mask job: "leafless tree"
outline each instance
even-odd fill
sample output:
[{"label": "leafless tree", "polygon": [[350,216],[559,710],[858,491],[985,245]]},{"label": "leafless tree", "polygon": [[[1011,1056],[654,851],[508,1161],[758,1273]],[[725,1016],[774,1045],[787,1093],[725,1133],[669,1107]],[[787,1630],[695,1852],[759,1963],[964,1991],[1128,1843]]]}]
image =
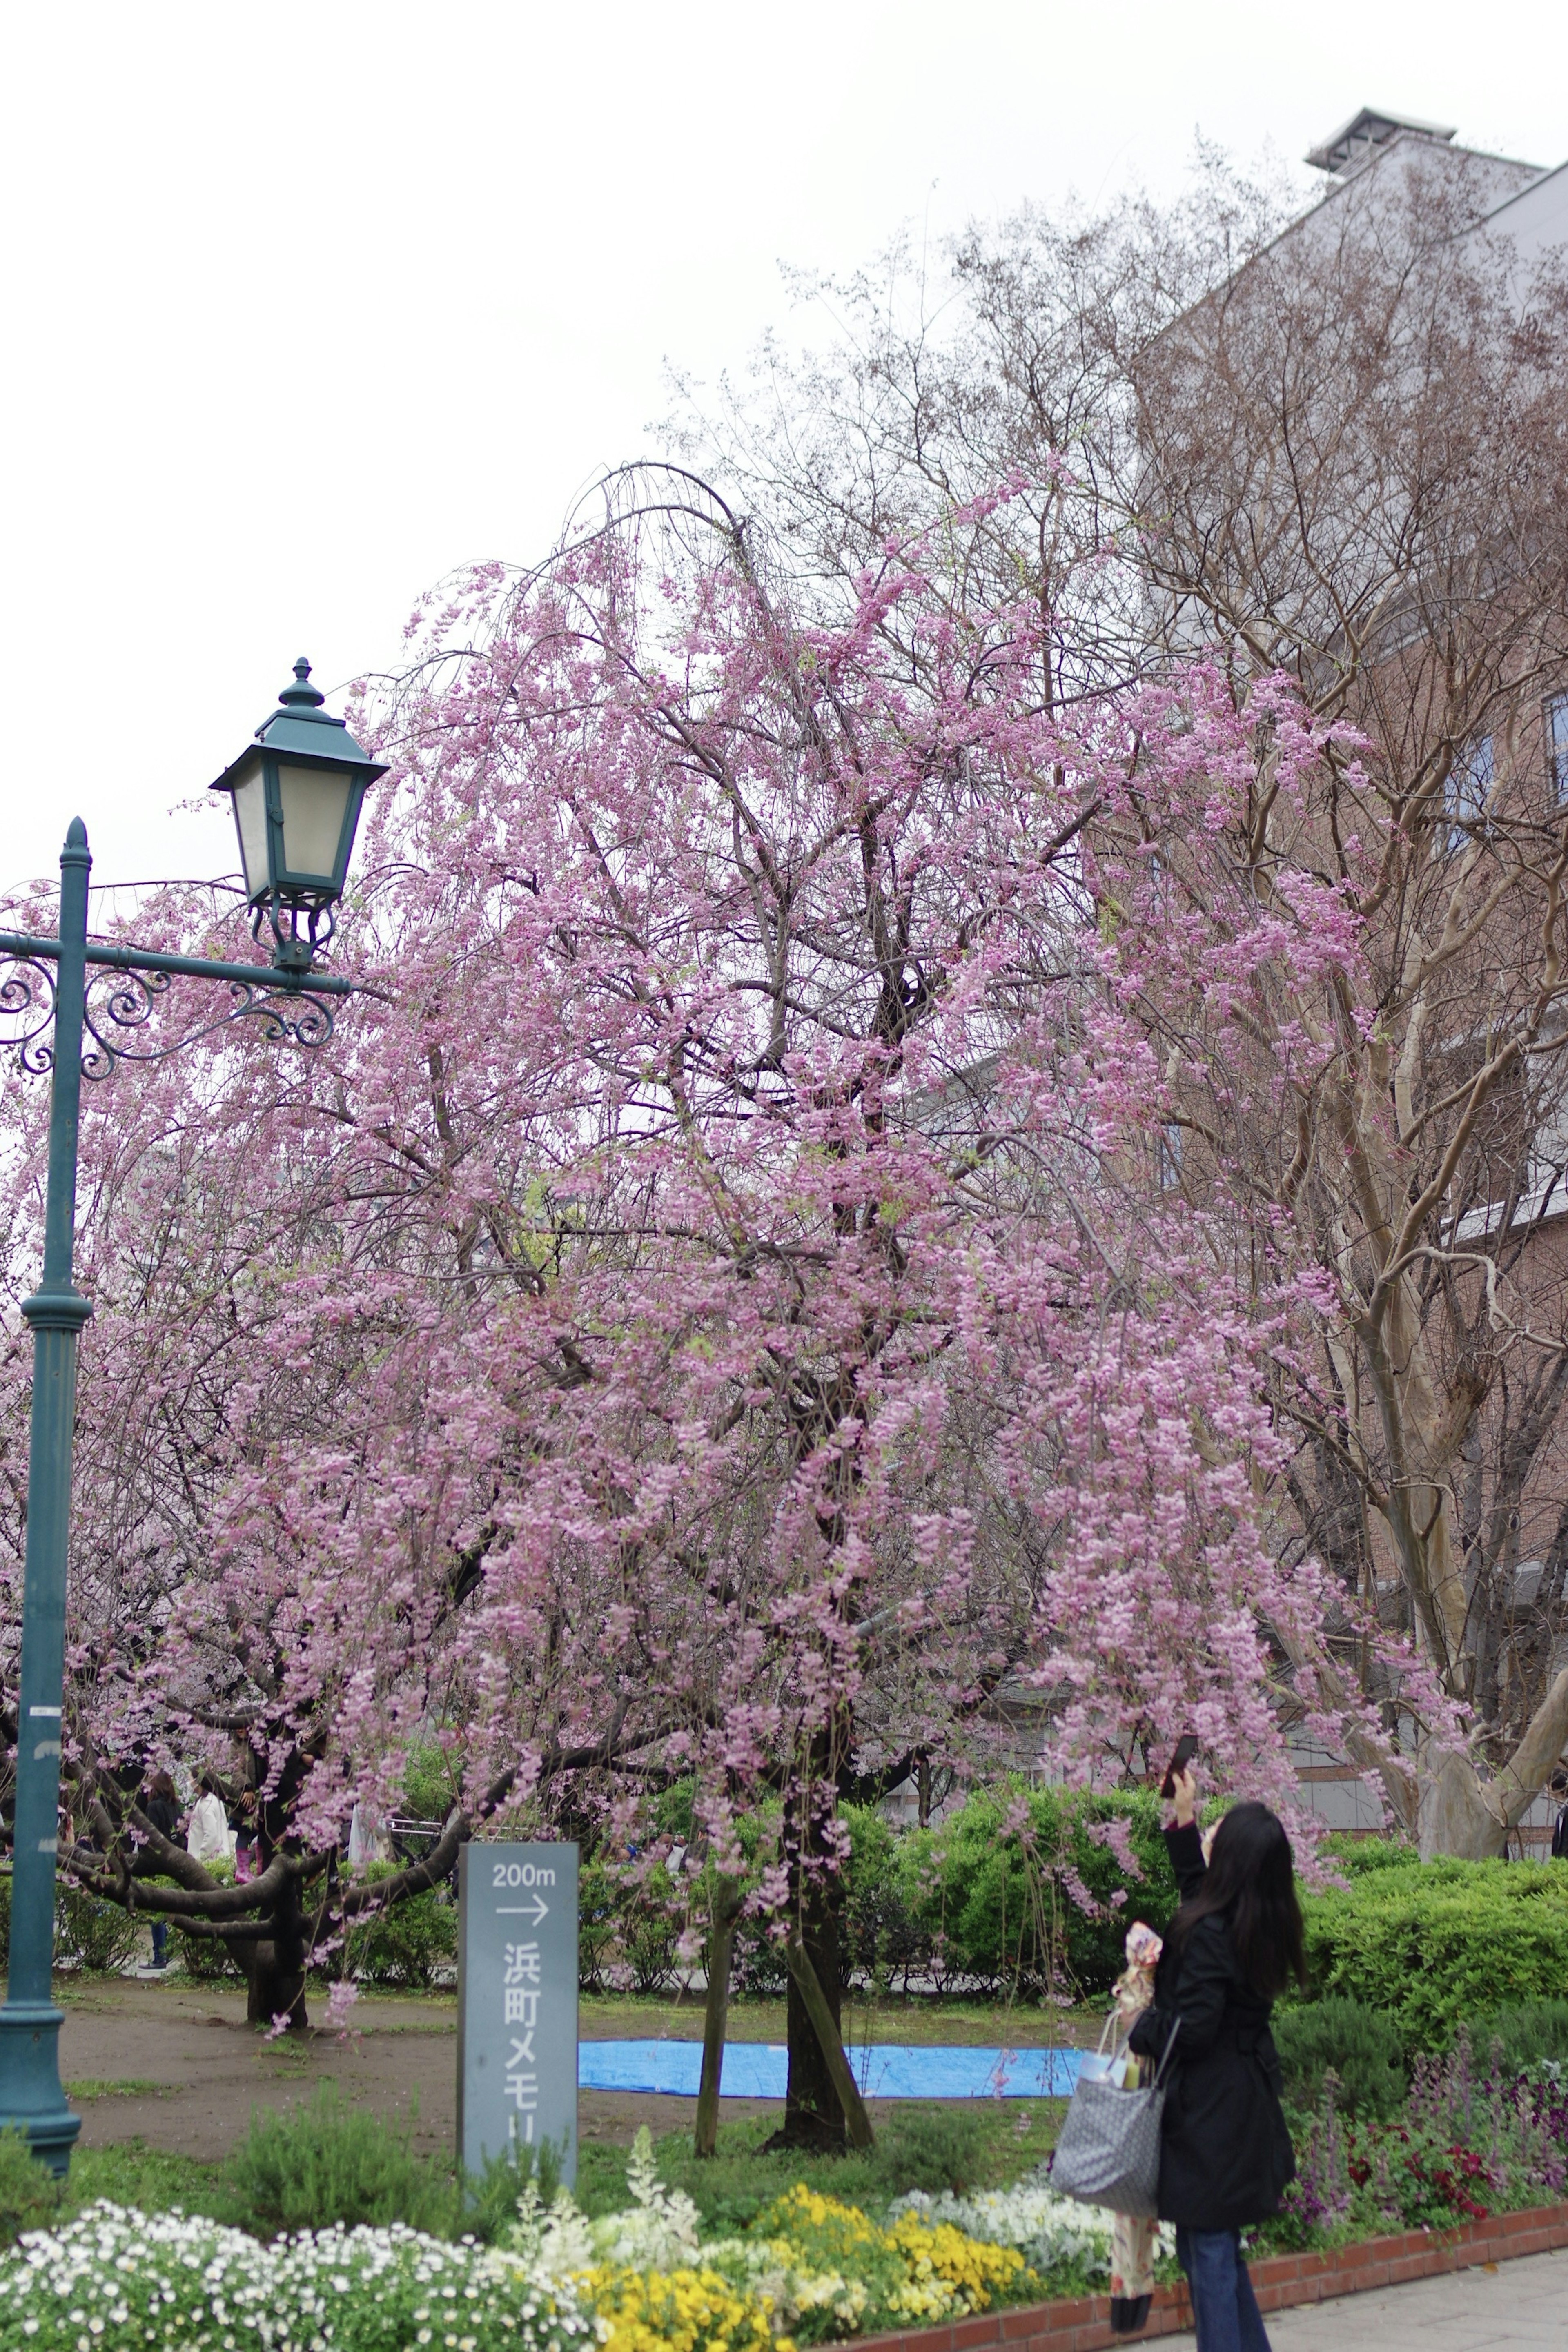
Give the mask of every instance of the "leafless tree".
[{"label": "leafless tree", "polygon": [[[1036,213],[964,238],[924,283],[898,253],[881,278],[832,289],[837,341],[792,366],[777,347],[706,416],[688,401],[688,433],[718,446],[825,601],[909,530],[951,512],[953,597],[981,600],[1026,575],[1055,626],[1059,656],[1041,694],[1066,703],[1084,685],[1142,679],[1200,651],[1222,664],[1239,700],[1268,673],[1288,672],[1319,719],[1344,729],[1320,803],[1296,824],[1261,794],[1239,877],[1252,893],[1289,892],[1293,874],[1338,882],[1363,921],[1367,1002],[1325,1006],[1337,1050],[1279,1132],[1226,1139],[1241,1170],[1238,1240],[1287,1225],[1343,1304],[1322,1322],[1319,1364],[1279,1383],[1301,1445],[1279,1502],[1280,1544],[1325,1559],[1349,1596],[1411,1631],[1475,1726],[1468,1754],[1423,1752],[1389,1792],[1428,1851],[1497,1853],[1568,1743],[1568,1097],[1563,884],[1568,863],[1568,774],[1553,770],[1549,704],[1568,688],[1568,276],[1558,255],[1529,272],[1484,221],[1500,182],[1489,161],[1409,139],[1302,216],[1210,159],[1190,200],[1062,221]],[[1203,1186],[1226,1071],[1192,1036],[1162,1041],[1197,1056],[1183,1183]],[[1345,1620],[1344,1669],[1376,1685]],[[1000,508],[975,501],[1010,475],[1026,488]]]}]

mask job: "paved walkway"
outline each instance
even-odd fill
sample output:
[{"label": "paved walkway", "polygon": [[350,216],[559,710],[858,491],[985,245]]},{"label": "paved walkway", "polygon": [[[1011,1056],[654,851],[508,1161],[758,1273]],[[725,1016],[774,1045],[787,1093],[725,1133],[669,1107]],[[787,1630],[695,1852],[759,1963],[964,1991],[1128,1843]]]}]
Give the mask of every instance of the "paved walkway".
[{"label": "paved walkway", "polygon": [[[1273,2352],[1562,2352],[1568,2344],[1568,2249],[1271,2314],[1265,2320]],[[1158,2338],[1159,2352],[1196,2352],[1194,2336]]]}]

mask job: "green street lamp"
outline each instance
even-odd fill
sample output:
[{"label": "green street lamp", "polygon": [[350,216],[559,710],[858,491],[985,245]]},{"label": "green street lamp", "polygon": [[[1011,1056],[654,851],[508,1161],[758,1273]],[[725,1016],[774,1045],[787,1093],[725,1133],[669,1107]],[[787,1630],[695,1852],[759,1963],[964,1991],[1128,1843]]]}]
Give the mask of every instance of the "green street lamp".
[{"label": "green street lamp", "polygon": [[[365,786],[385,772],[321,707],[302,659],[275,713],[216,785],[233,794],[254,937],[271,927],[271,963],[240,964],[88,940],[89,849],[81,819],[72,819],[62,853],[58,936],[47,938],[0,932],[0,956],[15,975],[0,982],[0,1010],[24,1072],[52,1072],[43,1274],[37,1289],[21,1303],[34,1342],[21,1668],[17,1711],[15,1833],[6,2000],[0,2009],[0,2127],[20,2127],[43,2162],[63,2174],[81,2120],[68,2107],[59,2078],[58,2040],[62,2013],[52,2002],[52,1955],[62,1755],[67,1574],[78,1335],[93,1310],[73,1282],[80,1080],[107,1077],[118,1061],[157,1061],[193,1040],[149,1045],[150,1013],[177,975],[227,982],[232,1003],[195,1035],[229,1020],[258,1017],[268,1038],[317,1046],[331,1034],[331,999],[351,993],[352,982],[314,969],[313,953],[331,937]],[[100,1007],[89,992],[100,967],[122,975]],[[52,1024],[52,1046],[38,1042]]]},{"label": "green street lamp", "polygon": [[366,787],[386,772],[349,734],[345,722],[324,712],[322,694],[310,684],[310,664],[302,658],[295,664],[294,682],[279,695],[279,708],[256,731],[255,742],[216,780],[212,789],[231,794],[253,934],[259,940],[264,919],[271,923],[275,964],[286,971],[309,971],[315,951],[331,939]]}]

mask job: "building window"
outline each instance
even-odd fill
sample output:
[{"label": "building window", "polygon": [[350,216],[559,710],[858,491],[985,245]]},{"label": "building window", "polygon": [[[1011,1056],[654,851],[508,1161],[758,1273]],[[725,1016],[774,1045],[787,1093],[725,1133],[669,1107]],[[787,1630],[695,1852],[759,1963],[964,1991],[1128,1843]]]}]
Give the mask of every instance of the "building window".
[{"label": "building window", "polygon": [[1445,784],[1445,812],[1449,818],[1448,848],[1451,855],[1463,847],[1484,821],[1486,805],[1494,783],[1494,749],[1490,734],[1478,738],[1457,753]]},{"label": "building window", "polygon": [[1568,692],[1549,698],[1545,705],[1546,742],[1549,782],[1554,804],[1559,810],[1568,806]]}]

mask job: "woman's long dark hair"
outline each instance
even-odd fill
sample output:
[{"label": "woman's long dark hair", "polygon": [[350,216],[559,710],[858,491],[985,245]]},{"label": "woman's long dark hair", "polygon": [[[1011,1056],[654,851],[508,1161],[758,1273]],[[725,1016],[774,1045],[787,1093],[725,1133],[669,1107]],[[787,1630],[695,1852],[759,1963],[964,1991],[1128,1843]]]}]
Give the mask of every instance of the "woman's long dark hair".
[{"label": "woman's long dark hair", "polygon": [[1179,1951],[1202,1918],[1226,1916],[1240,1970],[1250,1990],[1269,2000],[1283,1992],[1292,1977],[1302,1985],[1306,1978],[1302,1919],[1295,1887],[1291,1843],[1277,1814],[1258,1801],[1239,1802],[1224,1815],[1215,1832],[1203,1885],[1177,1914],[1169,1933]]}]

